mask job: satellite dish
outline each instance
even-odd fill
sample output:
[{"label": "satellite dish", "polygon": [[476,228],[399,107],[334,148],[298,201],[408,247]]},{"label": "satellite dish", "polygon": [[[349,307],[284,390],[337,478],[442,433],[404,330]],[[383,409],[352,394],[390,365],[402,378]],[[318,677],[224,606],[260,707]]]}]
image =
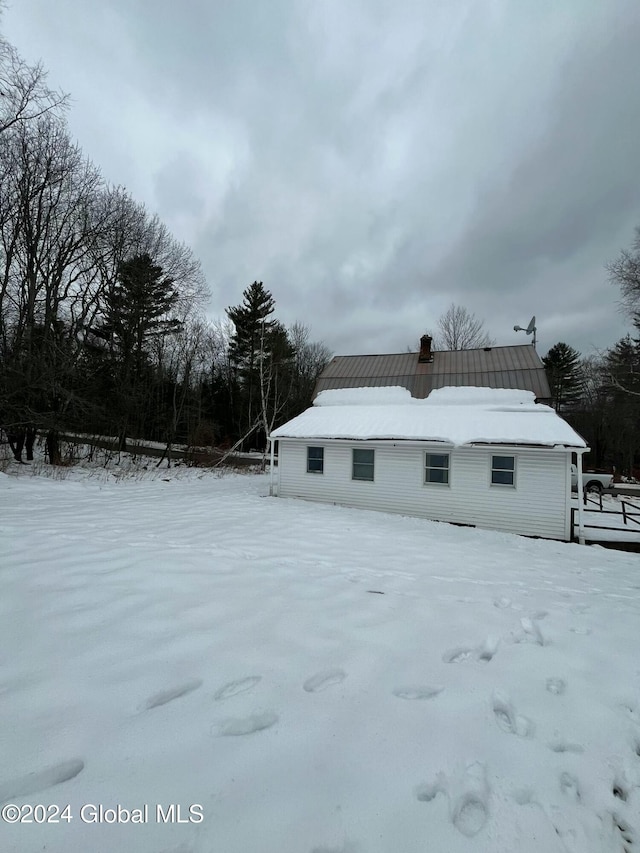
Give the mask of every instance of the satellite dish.
[{"label": "satellite dish", "polygon": [[528,335],[533,334],[533,340],[532,344],[535,350],[537,340],[536,339],[536,319],[535,314],[531,319],[527,328],[526,329],[518,325],[513,326],[514,331],[524,331]]}]

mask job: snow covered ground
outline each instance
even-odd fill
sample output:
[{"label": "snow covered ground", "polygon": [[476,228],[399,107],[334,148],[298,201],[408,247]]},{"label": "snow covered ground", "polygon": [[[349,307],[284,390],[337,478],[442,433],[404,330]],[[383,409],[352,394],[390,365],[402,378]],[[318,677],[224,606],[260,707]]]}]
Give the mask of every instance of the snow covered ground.
[{"label": "snow covered ground", "polygon": [[[633,853],[640,848],[640,562],[636,554],[536,540],[345,508],[269,498],[266,475],[214,476],[183,468],[179,478],[160,469],[145,480],[74,473],[64,480],[0,475],[0,796],[6,819],[58,817],[59,823],[1,823],[0,850],[21,853],[129,853],[513,853]],[[67,812],[28,810],[36,804],[70,806]],[[125,822],[132,814],[146,823]]]}]

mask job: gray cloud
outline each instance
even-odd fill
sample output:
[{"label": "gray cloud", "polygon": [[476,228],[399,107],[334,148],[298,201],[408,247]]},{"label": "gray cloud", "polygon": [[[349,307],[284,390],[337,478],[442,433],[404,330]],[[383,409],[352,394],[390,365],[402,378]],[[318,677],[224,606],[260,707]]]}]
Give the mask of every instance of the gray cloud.
[{"label": "gray cloud", "polygon": [[4,14],[5,32],[29,58],[41,56],[55,81],[75,95],[70,127],[111,181],[125,184],[200,255],[212,289],[211,314],[220,316],[255,278],[264,281],[274,294],[282,321],[301,320],[338,352],[404,350],[455,300],[485,319],[490,332],[502,345],[528,340],[511,330],[537,313],[541,352],[561,338],[583,350],[610,345],[628,326],[617,312],[618,293],[607,282],[603,264],[629,243],[640,219],[639,164],[640,110],[632,88],[640,73],[637,1],[541,0],[534,6],[495,0],[483,4],[369,0],[352,2],[191,0],[181,5],[165,0],[107,0],[98,8],[78,0],[58,0],[54,11],[46,0],[25,0]]}]

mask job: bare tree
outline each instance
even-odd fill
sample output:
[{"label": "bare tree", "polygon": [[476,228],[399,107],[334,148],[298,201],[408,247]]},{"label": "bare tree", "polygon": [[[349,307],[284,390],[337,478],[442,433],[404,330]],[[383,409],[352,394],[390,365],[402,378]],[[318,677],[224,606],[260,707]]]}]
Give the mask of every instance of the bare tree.
[{"label": "bare tree", "polygon": [[14,453],[19,462],[25,445],[28,459],[37,428],[47,433],[48,460],[55,462],[59,458],[58,433],[74,424],[77,429],[90,420],[104,428],[113,422],[114,400],[113,337],[105,326],[110,303],[123,264],[138,256],[149,255],[176,287],[170,315],[157,320],[186,331],[171,357],[179,353],[178,368],[165,375],[165,352],[150,352],[143,409],[154,429],[173,440],[188,399],[196,363],[202,361],[201,330],[186,328],[209,295],[200,264],[186,245],[176,240],[157,216],[152,216],[123,189],[106,187],[99,171],[70,139],[61,114],[68,105],[67,96],[49,87],[42,64],[29,65],[0,33],[0,426],[12,434]]},{"label": "bare tree", "polygon": [[495,342],[484,329],[484,321],[479,319],[464,307],[452,303],[438,321],[438,331],[435,336],[435,344],[437,348],[445,350],[465,350],[495,345]]},{"label": "bare tree", "polygon": [[99,273],[104,292],[107,293],[115,286],[121,264],[135,256],[149,255],[175,283],[176,295],[175,309],[185,316],[196,306],[202,306],[209,296],[207,285],[199,261],[194,257],[190,248],[176,240],[156,215],[150,217],[145,206],[135,201],[123,187],[109,187],[104,189],[99,202],[110,225],[104,232],[101,241],[93,244],[93,262]]},{"label": "bare tree", "polygon": [[[0,35],[0,133],[20,124],[26,123],[39,118],[51,111],[60,112],[68,106],[68,96],[60,91],[50,88],[47,83],[47,75],[41,63],[30,65],[22,59],[17,51],[4,37]],[[0,16],[2,13],[4,4],[0,2]]]},{"label": "bare tree", "polygon": [[[262,470],[266,468],[266,460],[271,448],[271,440],[270,435],[278,418],[285,408],[291,396],[292,376],[291,371],[286,369],[290,362],[293,353],[285,328],[276,323],[275,327],[266,328],[268,323],[263,319],[260,330],[260,348],[258,354],[260,405],[260,412],[258,419],[264,432],[266,442],[262,462]],[[267,340],[274,337],[279,338],[277,349],[281,350],[276,357],[272,340],[268,346]]]},{"label": "bare tree", "polygon": [[36,121],[21,123],[0,135],[1,193],[9,202],[0,219],[0,238],[3,261],[0,290],[1,335],[5,416],[23,427],[36,421],[49,432],[49,455],[52,462],[57,458],[56,431],[64,412],[72,401],[71,378],[73,360],[78,350],[76,335],[90,309],[90,283],[95,277],[88,250],[99,222],[96,218],[93,203],[102,181],[98,171],[71,142],[61,120],[49,113]]},{"label": "bare tree", "polygon": [[184,320],[176,333],[168,337],[168,341],[163,341],[162,352],[158,354],[157,362],[162,371],[163,379],[169,380],[171,391],[170,404],[167,408],[165,435],[166,446],[163,455],[157,464],[158,468],[166,457],[168,467],[171,467],[172,446],[176,439],[180,420],[183,416],[186,404],[195,383],[198,366],[201,362],[208,342],[208,326],[201,317],[191,316]]},{"label": "bare tree", "polygon": [[294,350],[293,363],[293,380],[292,397],[288,411],[289,416],[295,416],[308,407],[311,403],[316,381],[332,357],[333,353],[323,342],[315,342],[310,340],[310,326],[297,322],[289,326],[288,333],[289,339]]},{"label": "bare tree", "polygon": [[640,226],[636,231],[631,251],[623,250],[617,258],[606,266],[611,282],[619,286],[622,294],[622,308],[636,323],[640,322]]}]

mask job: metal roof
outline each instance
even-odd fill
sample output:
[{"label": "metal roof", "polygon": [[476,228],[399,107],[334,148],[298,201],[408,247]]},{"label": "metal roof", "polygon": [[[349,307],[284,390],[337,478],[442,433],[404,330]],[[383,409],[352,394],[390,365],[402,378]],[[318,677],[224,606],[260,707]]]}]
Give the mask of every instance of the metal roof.
[{"label": "metal roof", "polygon": [[434,351],[432,362],[418,362],[418,352],[375,355],[335,356],[317,380],[314,395],[329,389],[396,385],[407,388],[413,397],[420,399],[427,397],[431,390],[447,386],[469,386],[516,389],[533,391],[541,402],[550,401],[551,395],[544,367],[534,348],[530,344],[455,351]]}]

